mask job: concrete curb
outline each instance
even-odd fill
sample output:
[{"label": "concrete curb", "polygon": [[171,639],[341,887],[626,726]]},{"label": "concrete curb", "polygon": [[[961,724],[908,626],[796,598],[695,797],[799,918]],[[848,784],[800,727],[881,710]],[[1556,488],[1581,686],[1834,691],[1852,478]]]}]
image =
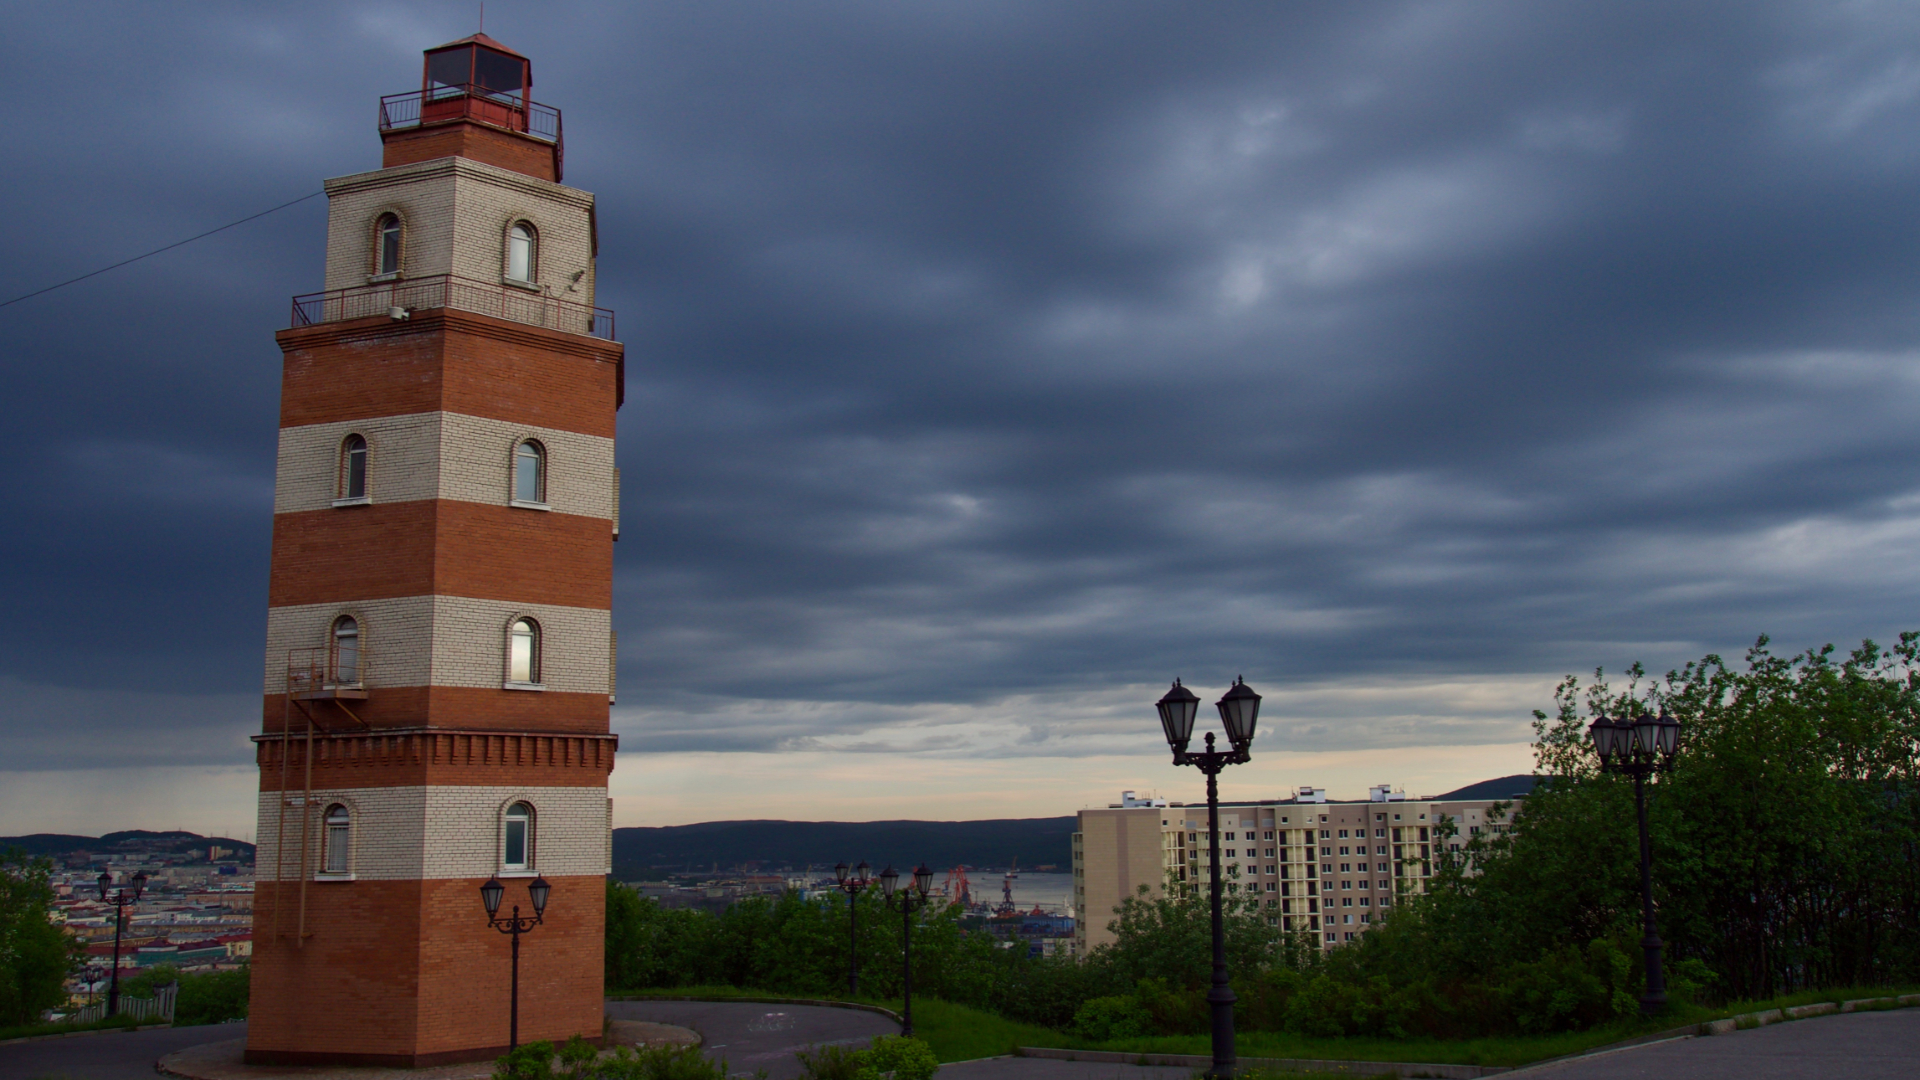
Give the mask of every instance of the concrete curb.
[{"label": "concrete curb", "polygon": [[[1327,1073],[1349,1073],[1359,1076],[1432,1077],[1441,1080],[1474,1080],[1512,1071],[1504,1067],[1425,1063],[1363,1061],[1329,1059],[1255,1058],[1240,1057],[1237,1063],[1242,1067],[1271,1069],[1277,1071],[1307,1071]],[[1211,1056],[1072,1050],[1049,1048],[1017,1047],[1017,1056],[1109,1064],[1206,1068],[1212,1064]]]},{"label": "concrete curb", "polygon": [[714,1003],[743,1003],[776,1004],[839,1008],[870,1012],[886,1016],[898,1025],[905,1026],[901,1015],[887,1008],[866,1003],[819,999],[780,998],[774,997],[711,997],[655,995],[633,996],[618,995],[606,997],[606,1001],[676,1001]]},{"label": "concrete curb", "polygon": [[0,1041],[0,1046],[57,1039],[73,1038],[82,1036],[115,1034],[172,1027],[171,1022],[146,1025],[138,1025],[130,1027],[109,1027],[69,1032],[63,1032],[32,1036],[26,1036]]}]

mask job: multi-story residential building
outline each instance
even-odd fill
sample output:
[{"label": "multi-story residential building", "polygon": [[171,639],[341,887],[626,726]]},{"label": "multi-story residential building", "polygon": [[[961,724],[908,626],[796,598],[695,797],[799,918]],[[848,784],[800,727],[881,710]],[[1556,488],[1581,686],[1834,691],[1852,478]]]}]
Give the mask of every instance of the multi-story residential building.
[{"label": "multi-story residential building", "polygon": [[[1220,851],[1225,886],[1234,893],[1254,893],[1271,923],[1291,931],[1312,933],[1324,948],[1351,941],[1401,896],[1420,892],[1433,872],[1440,821],[1450,819],[1458,833],[1449,843],[1454,847],[1486,828],[1505,829],[1487,818],[1496,799],[1439,797],[1411,800],[1388,785],[1377,785],[1364,800],[1327,800],[1325,789],[1302,786],[1292,798],[1221,804]],[[1077,956],[1115,939],[1110,924],[1121,901],[1145,886],[1149,898],[1165,895],[1169,882],[1204,890],[1211,882],[1206,805],[1137,798],[1125,791],[1121,801],[1104,808],[1082,810],[1072,844]]]}]

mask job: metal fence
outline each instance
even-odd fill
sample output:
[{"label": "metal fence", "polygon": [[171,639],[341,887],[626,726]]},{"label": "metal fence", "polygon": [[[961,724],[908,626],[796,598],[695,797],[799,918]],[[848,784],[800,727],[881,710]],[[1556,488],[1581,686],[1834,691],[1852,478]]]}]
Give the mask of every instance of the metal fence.
[{"label": "metal fence", "polygon": [[416,310],[451,308],[565,332],[616,341],[613,311],[564,300],[519,288],[448,275],[394,281],[293,297],[291,324],[296,327],[378,316],[401,318]]},{"label": "metal fence", "polygon": [[[179,986],[177,982],[158,987],[153,998],[136,998],[123,995],[118,1000],[118,1013],[142,1021],[169,1022],[173,1021]],[[77,1010],[68,1017],[69,1022],[81,1024],[102,1020],[106,1017],[107,1003],[103,1000]]]}]

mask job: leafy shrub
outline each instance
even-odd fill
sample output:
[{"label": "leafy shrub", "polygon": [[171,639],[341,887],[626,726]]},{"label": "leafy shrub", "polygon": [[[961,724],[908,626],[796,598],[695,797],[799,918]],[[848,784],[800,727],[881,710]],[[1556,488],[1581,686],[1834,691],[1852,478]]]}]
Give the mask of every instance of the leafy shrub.
[{"label": "leafy shrub", "polygon": [[808,1048],[795,1053],[807,1080],[857,1080],[862,1066],[862,1051],[855,1047],[843,1044],[827,1044]]},{"label": "leafy shrub", "polygon": [[1137,1038],[1150,1034],[1153,1026],[1153,1015],[1133,996],[1104,996],[1086,1000],[1076,1012],[1073,1023],[1074,1032],[1086,1038],[1097,1041]]},{"label": "leafy shrub", "polygon": [[859,1048],[844,1044],[830,1044],[810,1047],[796,1053],[806,1080],[930,1080],[938,1068],[938,1062],[929,1045],[919,1038],[900,1036],[877,1036],[866,1048]]},{"label": "leafy shrub", "polygon": [[878,1036],[862,1055],[865,1059],[859,1073],[859,1080],[930,1080],[939,1067],[931,1047],[921,1039],[904,1036]]},{"label": "leafy shrub", "polygon": [[[622,1047],[605,1054],[577,1034],[557,1051],[550,1042],[542,1041],[523,1045],[497,1059],[494,1080],[727,1080],[726,1061],[712,1062],[695,1046],[661,1046],[636,1050]],[[763,1080],[764,1070],[756,1074]]]}]

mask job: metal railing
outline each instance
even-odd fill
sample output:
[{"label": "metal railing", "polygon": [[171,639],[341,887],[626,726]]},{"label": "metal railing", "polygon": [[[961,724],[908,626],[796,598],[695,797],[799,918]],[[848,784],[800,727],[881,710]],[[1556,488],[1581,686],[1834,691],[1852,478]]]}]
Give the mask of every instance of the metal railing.
[{"label": "metal railing", "polygon": [[450,308],[607,340],[616,340],[613,311],[561,299],[509,285],[485,282],[449,274],[380,283],[293,297],[291,326],[298,327],[376,316],[406,317],[405,313],[420,310]]},{"label": "metal railing", "polygon": [[464,119],[519,133],[553,144],[557,177],[560,171],[563,155],[563,138],[560,109],[472,85],[454,85],[385,96],[380,99],[380,130],[384,132]]},{"label": "metal railing", "polygon": [[322,698],[364,698],[369,662],[367,651],[360,647],[344,648],[334,645],[289,649],[286,688],[289,697],[296,700],[310,700]]}]

